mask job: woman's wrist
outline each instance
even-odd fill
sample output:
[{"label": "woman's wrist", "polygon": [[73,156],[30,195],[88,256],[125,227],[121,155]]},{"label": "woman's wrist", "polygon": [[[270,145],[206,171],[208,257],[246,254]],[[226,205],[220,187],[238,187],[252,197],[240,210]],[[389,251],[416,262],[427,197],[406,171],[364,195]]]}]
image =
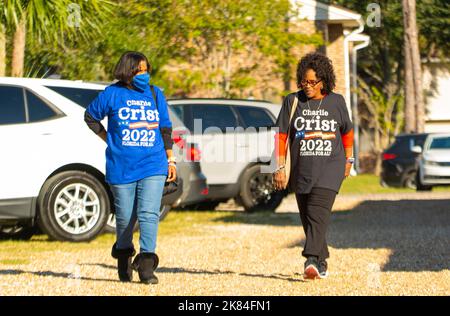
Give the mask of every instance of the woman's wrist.
[{"label": "woman's wrist", "polygon": [[280,171],[285,169],[285,165],[284,164],[279,166],[278,166],[274,172],[275,173],[279,172]]}]

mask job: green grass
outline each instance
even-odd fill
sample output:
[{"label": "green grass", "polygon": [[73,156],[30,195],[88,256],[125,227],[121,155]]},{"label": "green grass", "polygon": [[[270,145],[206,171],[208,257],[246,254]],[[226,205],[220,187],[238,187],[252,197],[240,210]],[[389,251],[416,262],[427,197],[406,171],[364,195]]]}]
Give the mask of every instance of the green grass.
[{"label": "green grass", "polygon": [[29,260],[23,259],[2,259],[1,261],[0,259],[0,264],[7,265],[20,265],[29,264],[30,262]]},{"label": "green grass", "polygon": [[[194,236],[200,234],[205,234],[205,229],[213,225],[251,224],[279,226],[280,225],[299,225],[299,219],[297,214],[275,214],[264,212],[253,213],[235,212],[205,211],[171,211],[168,215],[165,220],[160,223],[158,234],[159,238],[174,235],[181,238],[184,236]],[[30,241],[10,240],[4,240],[0,241],[0,265],[13,265],[30,264],[29,258],[32,254],[36,253],[60,251],[65,252],[78,252],[96,249],[109,252],[110,248],[115,241],[115,234],[102,234],[92,241],[88,242],[70,242],[50,241],[47,235],[42,234],[33,236]],[[138,247],[139,234],[137,231],[134,236],[134,244]]]},{"label": "green grass", "polygon": [[[165,220],[160,223],[159,232],[160,237],[173,235],[186,236],[192,236],[200,233],[204,233],[208,226],[213,225],[250,224],[278,226],[295,225],[299,225],[299,221],[298,214],[275,214],[264,212],[253,213],[237,212],[205,211],[187,211],[171,211]],[[105,234],[98,236],[94,241],[77,243],[69,242],[50,241],[47,235],[34,235],[30,241],[24,241],[8,240],[0,241],[0,265],[12,265],[29,264],[28,260],[23,258],[29,258],[32,253],[58,250],[66,252],[77,252],[85,250],[100,249],[109,249],[115,240],[115,234]],[[359,175],[345,180],[341,189],[340,194],[363,194],[415,192],[414,190],[403,188],[384,188],[379,183],[379,177],[372,175]],[[433,191],[443,191],[450,192],[450,186],[433,188]],[[138,233],[136,233],[134,238],[135,246],[138,242]]]},{"label": "green grass", "polygon": [[[373,175],[364,174],[359,176],[350,177],[345,180],[344,181],[339,194],[363,194],[386,193],[403,193],[408,192],[412,193],[417,191],[412,189],[404,188],[382,187],[380,184],[380,177]],[[433,192],[450,192],[450,186],[446,186],[442,187],[437,187],[433,188]]]}]

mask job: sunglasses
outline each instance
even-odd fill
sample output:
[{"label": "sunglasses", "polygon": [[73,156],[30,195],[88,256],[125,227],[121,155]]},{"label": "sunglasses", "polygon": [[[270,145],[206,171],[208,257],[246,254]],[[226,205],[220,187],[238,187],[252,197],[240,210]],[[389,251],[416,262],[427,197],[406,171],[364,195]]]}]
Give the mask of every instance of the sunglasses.
[{"label": "sunglasses", "polygon": [[311,80],[302,80],[301,82],[301,86],[306,86],[308,84],[312,87],[314,87],[319,83],[323,80],[322,79],[317,81]]}]

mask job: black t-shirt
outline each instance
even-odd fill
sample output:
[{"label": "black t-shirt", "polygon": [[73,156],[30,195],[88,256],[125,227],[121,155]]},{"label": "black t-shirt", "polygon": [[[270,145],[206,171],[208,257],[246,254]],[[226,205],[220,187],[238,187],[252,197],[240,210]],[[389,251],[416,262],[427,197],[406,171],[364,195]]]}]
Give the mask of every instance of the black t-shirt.
[{"label": "black t-shirt", "polygon": [[345,166],[346,158],[341,135],[349,132],[353,128],[343,96],[332,92],[324,98],[320,105],[320,100],[309,100],[308,108],[307,97],[303,91],[288,94],[284,101],[276,123],[280,133],[287,133],[291,108],[297,93],[298,103],[296,111],[292,118],[289,136],[291,157],[291,172],[289,184],[289,190],[298,193],[309,193],[313,187],[327,188],[338,192],[345,176]]}]

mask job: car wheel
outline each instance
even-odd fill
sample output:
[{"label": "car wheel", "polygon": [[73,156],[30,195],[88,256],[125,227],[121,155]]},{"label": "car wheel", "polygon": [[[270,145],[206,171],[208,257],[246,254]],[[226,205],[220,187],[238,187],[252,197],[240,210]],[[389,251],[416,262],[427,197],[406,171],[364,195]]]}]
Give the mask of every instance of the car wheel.
[{"label": "car wheel", "polygon": [[384,188],[390,187],[389,186],[385,181],[381,180],[380,181],[380,185]]},{"label": "car wheel", "polygon": [[272,174],[266,173],[261,173],[261,165],[254,165],[247,169],[243,174],[241,178],[240,189],[240,195],[238,199],[239,201],[247,212],[264,211],[275,211],[276,209],[281,203],[285,195],[284,191],[277,191],[273,190],[272,179]]},{"label": "car wheel", "polygon": [[37,228],[34,226],[15,225],[13,226],[0,226],[0,240],[6,240],[10,239],[15,240],[28,240],[37,232]]},{"label": "car wheel", "polygon": [[414,189],[415,191],[416,187],[416,177],[417,179],[416,173],[417,172],[413,171],[409,173],[405,176],[405,177],[403,181],[403,186],[407,188]]},{"label": "car wheel", "polygon": [[417,171],[416,176],[416,190],[419,191],[430,191],[432,190],[432,186],[427,185],[423,185],[420,180],[420,171]]},{"label": "car wheel", "polygon": [[110,208],[110,201],[106,190],[102,183],[89,173],[80,171],[67,171],[58,174],[52,177],[45,182],[38,199],[39,211],[38,210],[37,222],[42,231],[48,235],[52,239],[63,241],[88,241],[94,239],[104,228],[107,221]]},{"label": "car wheel", "polygon": [[162,205],[160,211],[160,221],[164,220],[168,214],[171,209],[171,205]]},{"label": "car wheel", "polygon": [[[110,213],[108,217],[108,220],[104,230],[105,233],[115,233],[116,231],[116,220],[115,215],[114,213]],[[166,217],[168,213],[171,209],[171,205],[161,205],[160,212],[160,221],[161,221]],[[134,228],[134,232],[139,230],[139,225],[137,221]]]}]

